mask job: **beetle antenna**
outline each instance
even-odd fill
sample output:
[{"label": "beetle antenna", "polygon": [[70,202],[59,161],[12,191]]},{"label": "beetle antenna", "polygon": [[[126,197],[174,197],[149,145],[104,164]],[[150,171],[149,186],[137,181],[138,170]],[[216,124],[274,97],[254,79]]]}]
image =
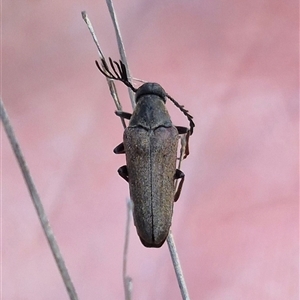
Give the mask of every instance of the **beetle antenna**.
[{"label": "beetle antenna", "polygon": [[108,65],[104,57],[101,60],[102,65],[100,65],[97,60],[95,62],[100,72],[106,77],[113,80],[118,80],[122,82],[134,92],[138,91],[137,90],[137,89],[133,87],[133,85],[129,82],[127,73],[126,68],[124,64],[120,59],[119,63],[109,58],[110,68]]},{"label": "beetle antenna", "polygon": [[170,99],[174,104],[174,105],[180,109],[187,118],[188,119],[190,124],[189,135],[192,135],[193,133],[193,129],[195,126],[195,124],[192,119],[193,119],[193,115],[192,117],[188,112],[188,110],[184,109],[184,106],[179,104],[176,100],[171,97],[170,95],[166,94],[166,97]]}]

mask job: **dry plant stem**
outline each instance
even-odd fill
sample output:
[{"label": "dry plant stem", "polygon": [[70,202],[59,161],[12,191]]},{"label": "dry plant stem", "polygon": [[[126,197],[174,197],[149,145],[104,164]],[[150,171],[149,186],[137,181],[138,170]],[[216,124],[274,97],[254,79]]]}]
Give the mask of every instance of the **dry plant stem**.
[{"label": "dry plant stem", "polygon": [[132,206],[133,204],[132,202],[129,198],[127,201],[127,211],[126,222],[125,241],[123,253],[123,280],[125,295],[125,299],[127,300],[131,300],[132,286],[132,278],[127,275],[127,264],[128,250],[129,240],[130,226],[130,222],[132,210]]},{"label": "dry plant stem", "polygon": [[[131,206],[131,200],[129,200],[127,204],[127,214],[128,214],[126,222],[126,230],[123,254],[123,282],[124,286],[125,298],[127,300],[131,300],[132,284],[132,280],[127,274],[127,260],[128,252],[129,236],[130,228]],[[98,50],[98,54],[102,60],[104,57],[103,53],[99,44],[91,22],[88,17],[86,12],[82,12],[82,17],[87,25],[90,32],[92,36]],[[118,97],[116,88],[113,80],[107,78],[107,82],[113,99],[117,108],[117,110],[122,111],[122,107]],[[125,55],[125,52],[120,50],[124,55],[121,55],[122,59],[123,60],[125,56],[125,60],[126,61],[122,61],[127,65],[127,61]],[[121,121],[124,129],[127,127],[123,118],[121,118]],[[117,23],[114,12],[114,24]],[[118,33],[119,28],[118,26],[115,28]],[[123,48],[122,40],[120,38],[120,42]],[[120,36],[120,33],[116,35]],[[120,43],[118,48],[120,49]],[[113,11],[113,7],[111,6]]]},{"label": "dry plant stem", "polygon": [[[84,11],[81,12],[82,16],[82,17],[86,24],[91,34],[98,51],[98,54],[100,58],[100,62],[101,64],[101,60],[105,58],[97,39],[96,35],[91,22],[88,17],[87,13]],[[114,81],[106,77],[107,83],[109,87],[110,92],[115,104],[118,111],[122,111],[122,107],[120,102],[114,82]],[[125,120],[122,118],[121,119],[120,117],[123,128],[126,128]]]},{"label": "dry plant stem", "polygon": [[182,299],[187,300],[191,299],[189,297],[189,296],[186,284],[184,278],[179,259],[175,244],[171,230],[170,231],[167,240],[168,245],[172,260],[176,275],[180,290],[181,291]]},{"label": "dry plant stem", "polygon": [[62,256],[53,232],[50,226],[49,221],[47,217],[41,201],[38,194],[34,183],[27,166],[25,160],[18,143],[5,108],[1,98],[0,99],[0,114],[3,125],[8,138],[11,144],[11,146],[19,164],[21,170],[32,200],[46,237],[57,265],[60,272],[69,296],[70,300],[77,300],[78,297]]},{"label": "dry plant stem", "polygon": [[[127,267],[128,247],[129,243],[130,225],[130,221],[132,209],[133,202],[129,199],[127,202],[127,209],[126,228],[124,245],[123,256],[123,280],[125,296],[125,300],[130,300],[132,293],[132,280],[127,274]],[[122,61],[125,65],[129,82],[131,83],[131,77],[126,56],[125,51],[124,45],[122,39],[121,34],[116,16],[112,1],[108,0],[106,1],[109,11],[115,30],[116,37],[118,45],[119,53]],[[128,87],[129,96],[131,100],[133,110],[135,106],[135,96],[132,90]]]},{"label": "dry plant stem", "polygon": [[[180,263],[179,257],[176,249],[175,242],[172,233],[170,229],[167,239],[168,246],[172,260],[177,279],[181,293],[182,297],[182,299],[186,300],[190,300],[187,287],[185,281]],[[185,134],[180,137],[181,144],[179,161],[178,162],[177,168],[180,169],[183,158],[185,153],[186,145],[186,134]],[[178,180],[176,180],[175,185],[175,192],[178,184]]]},{"label": "dry plant stem", "polygon": [[[129,67],[127,61],[124,45],[122,39],[121,34],[116,16],[112,0],[106,0],[106,1],[109,11],[115,30],[117,42],[118,43],[119,53],[121,57],[121,59],[124,64],[126,68],[128,79],[130,83],[132,83],[132,79],[130,73]],[[134,110],[135,104],[135,96],[133,91],[129,88],[128,89],[129,94],[131,101],[132,107]]]}]

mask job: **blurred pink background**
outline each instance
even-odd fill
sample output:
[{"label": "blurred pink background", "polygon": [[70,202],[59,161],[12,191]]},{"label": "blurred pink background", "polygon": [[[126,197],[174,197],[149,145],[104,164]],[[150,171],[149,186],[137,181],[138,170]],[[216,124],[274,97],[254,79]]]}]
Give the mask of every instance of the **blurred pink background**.
[{"label": "blurred pink background", "polygon": [[[190,140],[191,154],[182,166],[186,178],[181,197],[174,207],[173,231],[191,299],[216,300],[258,299],[267,300],[298,300],[299,243],[298,236],[298,38],[298,1],[261,0],[247,1],[153,1],[114,1],[126,49],[132,76],[160,83],[170,95],[187,108],[194,117],[196,128]],[[128,186],[115,172],[125,161],[125,157],[114,155],[112,149],[121,142],[123,131],[104,79],[95,66],[97,52],[80,12],[86,10],[93,24],[106,56],[119,59],[114,32],[105,1],[26,1],[4,0],[2,4],[2,81],[1,94],[60,246],[80,299],[123,299],[122,260]],[[42,231],[20,171],[5,134],[2,129],[2,299],[69,299]],[[144,249],[138,238],[135,227],[131,225],[128,272],[133,279],[133,299],[181,299],[167,245],[159,249]],[[168,107],[176,125],[187,126],[187,120],[168,102]],[[126,89],[119,83],[119,91],[125,111],[131,111]]]}]

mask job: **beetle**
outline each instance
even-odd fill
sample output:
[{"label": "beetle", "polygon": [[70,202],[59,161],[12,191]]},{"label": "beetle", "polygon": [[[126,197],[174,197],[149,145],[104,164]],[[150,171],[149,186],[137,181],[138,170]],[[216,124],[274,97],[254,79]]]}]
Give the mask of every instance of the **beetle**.
[{"label": "beetle", "polygon": [[[143,245],[147,247],[161,247],[167,238],[171,224],[173,211],[173,205],[179,198],[184,180],[184,173],[176,167],[177,153],[179,134],[186,134],[187,140],[192,133],[195,125],[190,114],[172,98],[168,95],[158,83],[145,83],[136,90],[128,80],[125,66],[120,60],[119,64],[110,59],[110,64],[114,74],[110,71],[105,60],[102,58],[102,67],[96,62],[98,68],[108,78],[122,81],[135,92],[136,106],[132,114],[121,111],[115,112],[118,116],[129,120],[129,125],[124,131],[123,138],[123,142],[113,149],[115,154],[126,154],[126,164],[118,169],[118,174],[129,183],[130,196],[133,202],[133,217],[137,232]],[[190,122],[190,129],[183,127],[173,125],[169,114],[165,106],[166,98],[171,99],[174,104],[185,114]],[[175,192],[175,180],[180,180],[177,190]],[[189,155],[187,146],[185,156]]]}]

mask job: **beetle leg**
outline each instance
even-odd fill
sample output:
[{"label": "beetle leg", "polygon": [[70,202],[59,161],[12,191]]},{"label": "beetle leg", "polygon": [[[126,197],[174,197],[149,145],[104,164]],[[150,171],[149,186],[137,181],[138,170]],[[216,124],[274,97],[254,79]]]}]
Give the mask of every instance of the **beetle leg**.
[{"label": "beetle leg", "polygon": [[125,153],[124,144],[122,143],[120,144],[114,148],[113,152],[116,154],[123,154]]},{"label": "beetle leg", "polygon": [[117,110],[116,112],[115,110],[115,114],[120,117],[126,119],[130,120],[130,119],[132,115],[132,114],[125,112]]},{"label": "beetle leg", "polygon": [[174,201],[175,203],[178,199],[180,195],[182,188],[184,180],[185,174],[180,170],[178,169],[177,168],[174,176],[174,179],[180,179],[180,181],[174,196]]},{"label": "beetle leg", "polygon": [[176,130],[177,129],[179,134],[186,134],[185,140],[186,140],[185,152],[184,155],[183,159],[185,159],[189,154],[189,142],[190,130],[189,132],[188,128],[180,126],[176,126]]},{"label": "beetle leg", "polygon": [[185,159],[189,154],[189,143],[190,131],[188,131],[186,135],[186,140],[185,153],[183,159]]},{"label": "beetle leg", "polygon": [[118,171],[119,175],[125,180],[128,182],[129,180],[127,166],[125,165],[121,167],[118,169]]}]

